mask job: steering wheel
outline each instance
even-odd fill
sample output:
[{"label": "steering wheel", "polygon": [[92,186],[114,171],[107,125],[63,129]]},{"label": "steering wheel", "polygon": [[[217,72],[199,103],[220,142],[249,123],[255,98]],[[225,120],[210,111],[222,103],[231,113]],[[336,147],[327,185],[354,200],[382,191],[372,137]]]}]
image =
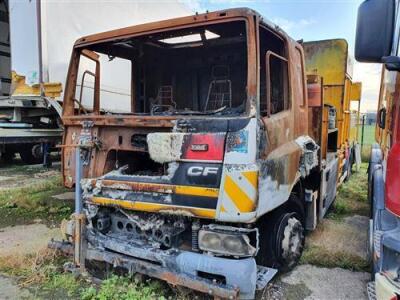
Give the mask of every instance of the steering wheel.
[{"label": "steering wheel", "polygon": [[[153,105],[151,109],[151,115],[153,115],[159,113],[170,111],[173,111],[175,106],[169,105],[155,104],[157,105]],[[164,109],[166,110],[163,110]]]},{"label": "steering wheel", "polygon": [[85,108],[81,103],[81,102],[74,98],[73,97],[74,102],[78,104],[79,110],[80,112],[81,110],[84,114],[88,114],[88,112]]}]

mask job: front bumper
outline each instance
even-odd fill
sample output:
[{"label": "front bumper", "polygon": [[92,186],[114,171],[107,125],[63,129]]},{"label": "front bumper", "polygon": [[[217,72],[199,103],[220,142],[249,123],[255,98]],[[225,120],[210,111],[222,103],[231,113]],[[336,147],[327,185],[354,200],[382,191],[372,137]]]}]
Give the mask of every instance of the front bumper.
[{"label": "front bumper", "polygon": [[63,130],[61,129],[45,129],[23,128],[0,128],[0,144],[18,144],[29,143],[36,144],[45,142],[46,143],[56,143],[60,142],[62,138]]},{"label": "front bumper", "polygon": [[383,275],[379,273],[376,273],[375,278],[375,287],[376,299],[396,299],[395,297],[399,295],[400,295],[400,289],[398,288],[392,283]]},{"label": "front bumper", "polygon": [[[186,252],[179,255],[175,266],[162,266],[139,259],[107,251],[92,249],[88,249],[86,259],[106,262],[111,264],[115,267],[121,267],[126,269],[132,274],[136,272],[152,277],[164,280],[173,285],[183,286],[217,297],[232,299],[250,299],[254,299],[256,278],[256,267],[253,259],[242,261],[229,260],[207,256],[199,254]],[[198,276],[198,271],[206,273],[211,272],[218,275],[225,276],[227,283],[220,283],[202,278]]]},{"label": "front bumper", "polygon": [[[269,281],[273,278],[278,270],[257,266],[254,258],[232,259],[217,257],[209,255],[175,249],[161,250],[138,240],[126,240],[120,239],[116,236],[108,236],[89,230],[86,233],[88,247],[84,254],[86,260],[91,260],[109,263],[115,267],[125,268],[130,274],[139,273],[166,281],[173,285],[183,286],[216,297],[231,299],[254,299],[256,290],[264,288]],[[52,243],[50,247],[64,250],[70,248],[61,243]]]},{"label": "front bumper", "polygon": [[400,239],[400,220],[388,211],[385,209],[377,209],[374,214],[374,218],[372,224],[370,232],[370,238],[372,242],[372,255],[373,271],[375,274],[375,282],[370,282],[368,289],[369,300],[380,299],[395,299],[400,296],[400,290],[399,285],[390,280],[388,276],[393,277],[399,267]]}]

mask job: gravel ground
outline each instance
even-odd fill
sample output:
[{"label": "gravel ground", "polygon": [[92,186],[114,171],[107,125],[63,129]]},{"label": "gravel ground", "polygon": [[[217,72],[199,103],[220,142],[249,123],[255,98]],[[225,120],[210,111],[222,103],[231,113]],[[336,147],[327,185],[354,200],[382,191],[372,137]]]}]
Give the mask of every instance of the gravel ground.
[{"label": "gravel ground", "polygon": [[[354,299],[367,299],[366,285],[370,278],[370,274],[365,272],[354,272],[338,268],[334,268],[330,269],[326,268],[322,268],[310,265],[301,265],[291,272],[279,279],[281,282],[288,285],[284,289],[287,299],[302,299],[305,294],[309,293],[304,299]],[[291,286],[300,287],[298,286],[303,286],[303,291],[295,291]],[[297,298],[296,295],[302,296]]]},{"label": "gravel ground", "polygon": [[14,280],[8,277],[0,275],[0,299],[4,300],[25,299],[33,299],[34,297],[30,291],[26,289],[22,289],[18,287],[18,286]]},{"label": "gravel ground", "polygon": [[42,164],[32,165],[26,165],[28,166],[20,165],[8,166],[0,168],[0,190],[7,190],[11,188],[15,188],[25,186],[34,183],[38,183],[52,177],[56,176],[60,174],[59,170],[60,166],[60,162],[55,162],[50,169],[43,168]]},{"label": "gravel ground", "polygon": [[269,284],[268,288],[258,295],[257,300],[281,300],[285,299],[296,300],[317,300],[337,300],[346,299],[359,300],[368,299],[366,291],[366,286],[370,278],[370,274],[365,272],[354,272],[339,268],[324,268],[311,265],[300,265],[289,273],[281,275],[280,277],[275,279],[273,283]]},{"label": "gravel ground", "polygon": [[61,239],[61,233],[59,228],[49,228],[43,224],[33,224],[29,225],[20,225],[11,227],[7,227],[0,229],[0,256],[5,257],[11,255],[25,255],[38,252],[40,250],[46,247],[48,243],[51,238],[57,239]]}]

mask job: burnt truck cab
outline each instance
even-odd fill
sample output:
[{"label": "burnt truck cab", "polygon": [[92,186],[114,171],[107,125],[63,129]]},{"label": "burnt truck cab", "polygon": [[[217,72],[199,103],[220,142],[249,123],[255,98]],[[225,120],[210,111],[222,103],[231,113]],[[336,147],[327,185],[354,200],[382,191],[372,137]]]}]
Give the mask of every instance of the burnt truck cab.
[{"label": "burnt truck cab", "polygon": [[368,170],[369,184],[368,197],[371,204],[371,210],[369,234],[369,252],[372,266],[371,271],[373,281],[368,284],[369,299],[400,299],[400,178],[399,174],[400,162],[400,89],[399,83],[400,77],[400,4],[399,0],[369,0],[362,3],[359,8],[358,13],[355,56],[358,61],[365,62],[382,63],[381,83],[377,111],[377,118],[375,132],[375,139],[377,143],[372,146]]},{"label": "burnt truck cab", "polygon": [[[78,207],[83,200],[83,211],[77,210],[75,228],[69,231],[70,239],[75,242],[76,264],[83,267],[86,261],[100,261],[135,272],[142,273],[220,297],[253,299],[257,288],[263,288],[277,270],[291,268],[301,256],[306,228],[315,226],[318,210],[316,205],[320,176],[319,147],[309,135],[307,89],[302,46],[252,10],[244,8],[219,11],[124,28],[81,38],[74,45],[64,96],[63,123],[65,127],[62,170],[65,185],[71,187],[77,183]],[[107,78],[118,76],[125,89],[107,85]],[[81,167],[83,180],[78,184],[76,178],[76,166]]]}]

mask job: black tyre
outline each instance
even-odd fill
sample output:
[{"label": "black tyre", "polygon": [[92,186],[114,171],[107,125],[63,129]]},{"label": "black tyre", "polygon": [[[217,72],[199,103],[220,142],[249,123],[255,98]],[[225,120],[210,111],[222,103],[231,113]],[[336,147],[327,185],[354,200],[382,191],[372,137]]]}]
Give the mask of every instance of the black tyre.
[{"label": "black tyre", "polygon": [[291,195],[289,202],[285,207],[281,208],[266,216],[259,226],[260,232],[260,250],[257,256],[257,263],[261,265],[267,266],[279,269],[281,271],[287,271],[293,268],[298,262],[302,254],[305,240],[304,219],[304,211],[300,202],[296,195]]},{"label": "black tyre", "polygon": [[1,156],[1,161],[5,163],[11,163],[13,160],[15,156],[15,153],[11,151],[6,150],[8,151],[2,153]]},{"label": "black tyre", "polygon": [[373,220],[371,219],[370,218],[369,223],[367,237],[367,246],[366,244],[367,250],[367,262],[369,263],[370,269],[371,279],[373,282],[375,275],[376,271],[377,271],[373,257],[374,255],[375,250],[374,249],[374,239],[373,230],[374,232],[373,224]]},{"label": "black tyre", "polygon": [[22,161],[26,164],[37,164],[42,162],[42,158],[38,157],[36,157],[33,155],[32,148],[28,147],[30,148],[24,148],[19,151],[20,156]]}]

